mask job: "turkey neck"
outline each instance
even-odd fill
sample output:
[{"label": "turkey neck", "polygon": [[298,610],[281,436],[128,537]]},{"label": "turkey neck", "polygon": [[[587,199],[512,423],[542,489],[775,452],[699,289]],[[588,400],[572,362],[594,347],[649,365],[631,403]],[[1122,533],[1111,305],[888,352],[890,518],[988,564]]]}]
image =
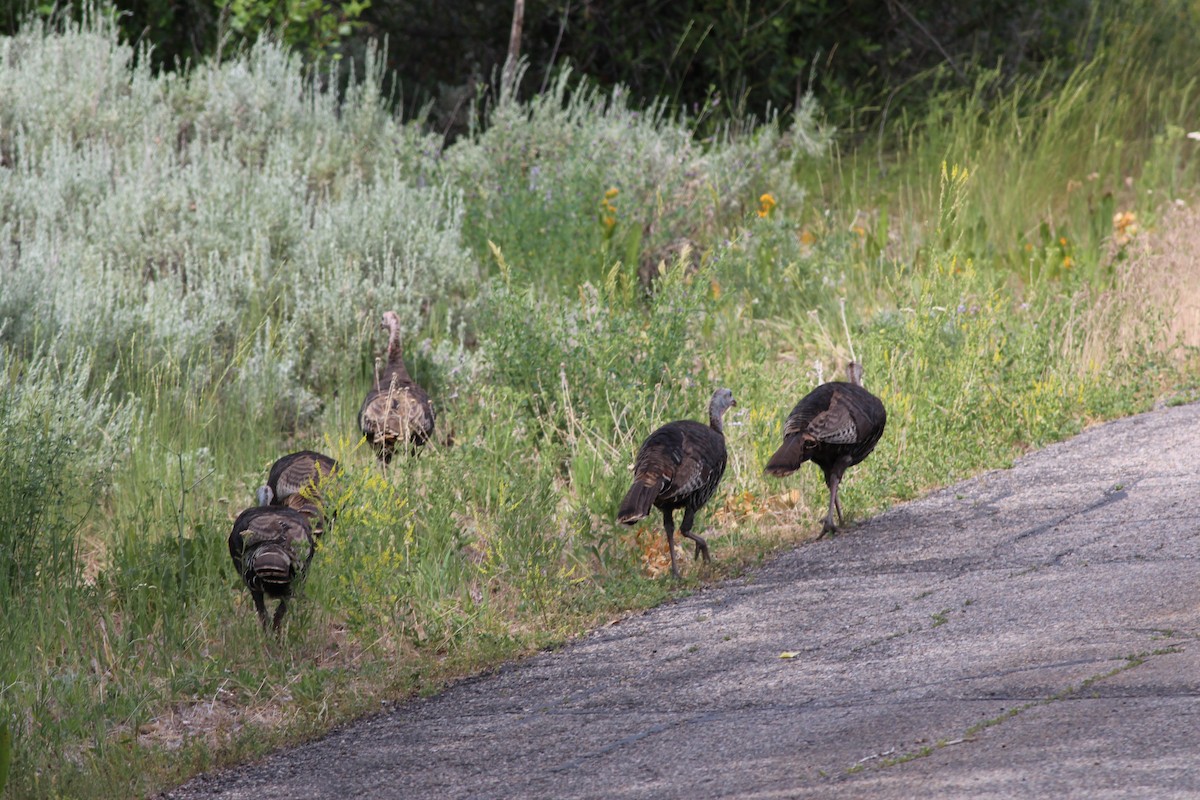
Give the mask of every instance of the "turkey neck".
[{"label": "turkey neck", "polygon": [[389,331],[389,338],[387,352],[387,363],[380,383],[386,382],[382,378],[390,379],[394,375],[403,380],[410,380],[403,361],[397,328],[391,327]]},{"label": "turkey neck", "polygon": [[709,413],[710,417],[709,424],[711,428],[723,437],[724,436],[723,423],[723,412],[718,412],[711,405]]}]

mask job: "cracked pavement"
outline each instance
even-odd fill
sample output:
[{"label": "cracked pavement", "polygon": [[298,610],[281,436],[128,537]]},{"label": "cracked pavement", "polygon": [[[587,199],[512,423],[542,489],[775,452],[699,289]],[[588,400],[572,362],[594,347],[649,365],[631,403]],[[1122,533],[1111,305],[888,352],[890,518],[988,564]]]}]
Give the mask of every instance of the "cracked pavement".
[{"label": "cracked pavement", "polygon": [[1011,470],[992,471],[852,526],[839,536],[802,545],[746,576],[601,629],[568,646],[457,684],[438,696],[413,701],[252,765],[200,778],[163,796],[170,798],[609,798],[858,798],[1067,796],[1168,798],[1200,796],[1200,405],[1186,405],[1109,423],[1018,460]]}]

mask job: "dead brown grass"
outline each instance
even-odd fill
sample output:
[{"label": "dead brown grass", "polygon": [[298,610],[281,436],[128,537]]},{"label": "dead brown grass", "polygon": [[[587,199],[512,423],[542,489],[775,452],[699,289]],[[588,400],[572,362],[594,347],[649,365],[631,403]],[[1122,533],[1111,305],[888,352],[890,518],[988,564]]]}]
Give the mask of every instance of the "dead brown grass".
[{"label": "dead brown grass", "polygon": [[1123,249],[1114,248],[1112,256],[1117,279],[1115,288],[1099,293],[1084,293],[1077,298],[1076,324],[1070,325],[1064,336],[1064,356],[1072,349],[1074,333],[1083,336],[1081,351],[1085,368],[1095,370],[1115,361],[1124,361],[1150,352],[1184,361],[1194,358],[1200,345],[1200,206],[1179,205],[1166,209],[1157,225],[1132,239]]},{"label": "dead brown grass", "polygon": [[1143,257],[1145,268],[1143,279],[1160,287],[1160,298],[1168,303],[1164,307],[1167,324],[1165,339],[1168,346],[1192,348],[1200,348],[1200,207],[1174,209],[1164,220],[1165,224],[1154,244]]}]

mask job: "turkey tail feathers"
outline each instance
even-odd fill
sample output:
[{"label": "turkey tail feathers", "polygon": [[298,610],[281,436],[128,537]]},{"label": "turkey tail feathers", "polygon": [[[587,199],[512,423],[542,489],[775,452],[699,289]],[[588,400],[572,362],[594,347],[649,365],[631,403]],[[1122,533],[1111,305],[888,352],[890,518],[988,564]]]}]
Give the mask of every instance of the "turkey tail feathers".
[{"label": "turkey tail feathers", "polygon": [[805,459],[804,452],[805,440],[803,436],[799,435],[787,439],[770,459],[764,468],[764,472],[772,476],[781,477],[789,475],[799,469]]},{"label": "turkey tail feathers", "polygon": [[653,502],[658,494],[658,487],[654,485],[648,485],[636,480],[627,493],[618,510],[617,521],[622,524],[632,525],[649,515]]},{"label": "turkey tail feathers", "polygon": [[260,549],[253,557],[253,567],[254,577],[270,594],[285,593],[293,577],[293,563],[288,553],[280,547],[267,545]]}]

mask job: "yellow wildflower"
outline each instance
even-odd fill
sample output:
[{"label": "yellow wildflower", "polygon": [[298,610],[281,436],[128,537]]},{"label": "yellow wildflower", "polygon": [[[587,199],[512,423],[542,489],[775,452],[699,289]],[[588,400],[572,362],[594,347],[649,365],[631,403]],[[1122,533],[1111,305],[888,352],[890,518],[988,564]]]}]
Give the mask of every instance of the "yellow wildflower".
[{"label": "yellow wildflower", "polygon": [[769,193],[763,193],[759,199],[760,206],[757,213],[760,218],[765,218],[770,215],[777,202],[773,195]]},{"label": "yellow wildflower", "polygon": [[1073,265],[1073,259],[1069,256],[1065,256],[1063,259],[1063,265],[1064,269],[1070,269]]},{"label": "yellow wildflower", "polygon": [[607,233],[611,233],[616,225],[617,208],[612,201],[618,195],[619,191],[615,186],[606,190],[600,205],[601,211],[600,219],[605,228]]},{"label": "yellow wildflower", "polygon": [[815,243],[816,237],[812,232],[806,229],[801,232],[799,239],[801,243],[806,246],[810,246]]}]

